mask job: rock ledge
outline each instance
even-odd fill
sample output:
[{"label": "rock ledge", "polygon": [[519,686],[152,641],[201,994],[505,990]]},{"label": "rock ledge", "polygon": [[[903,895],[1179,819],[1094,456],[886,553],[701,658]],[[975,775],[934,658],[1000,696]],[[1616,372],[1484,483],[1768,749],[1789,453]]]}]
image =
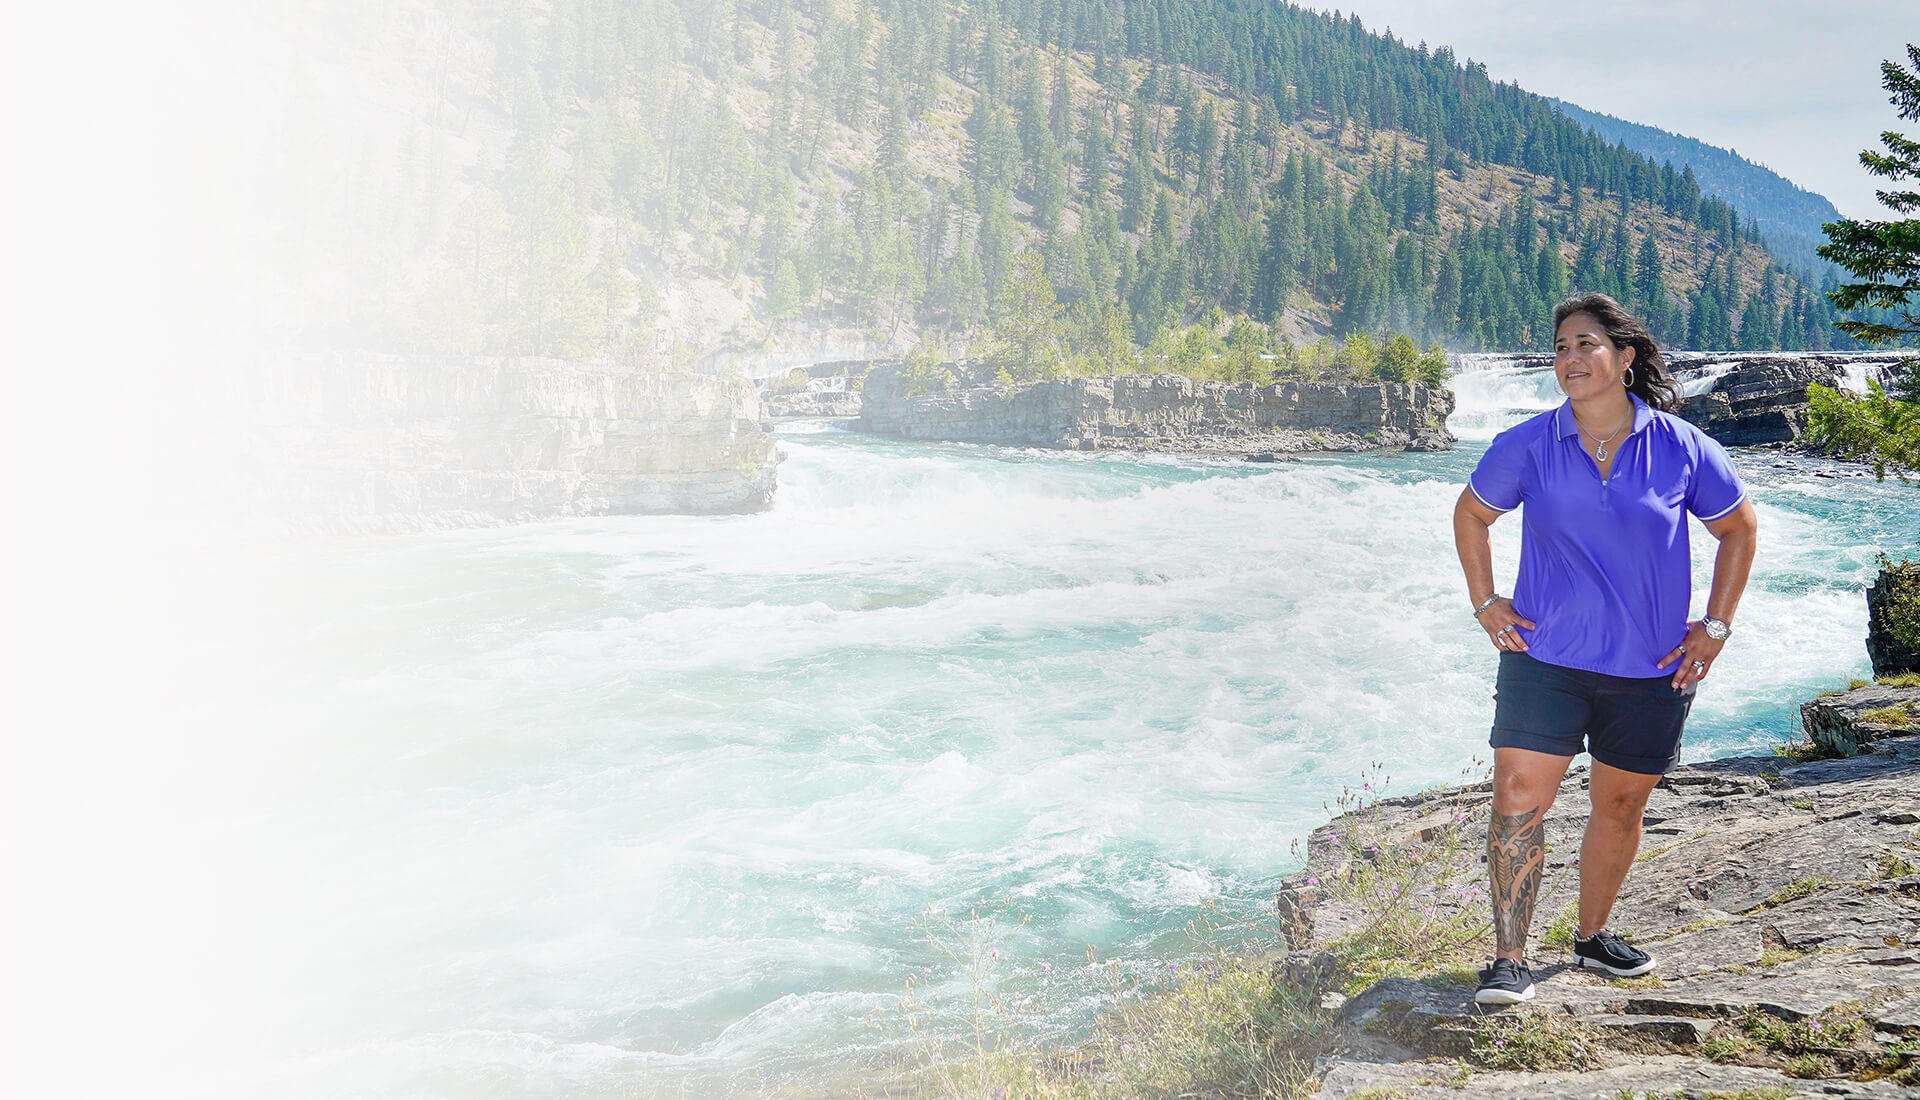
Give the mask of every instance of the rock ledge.
[{"label": "rock ledge", "polygon": [[[1315,830],[1306,867],[1285,879],[1276,904],[1291,948],[1280,965],[1293,983],[1311,988],[1345,983],[1352,997],[1329,993],[1335,1037],[1318,1067],[1320,1100],[1357,1096],[1550,1098],[1743,1094],[1777,1097],[1912,1097],[1920,1024],[1920,730],[1881,729],[1852,737],[1861,755],[1799,763],[1781,756],[1729,758],[1679,769],[1664,780],[1648,804],[1642,848],[1612,922],[1660,961],[1655,977],[1611,981],[1572,967],[1567,947],[1587,805],[1585,769],[1568,776],[1547,822],[1548,864],[1531,950],[1538,996],[1524,1006],[1486,1010],[1472,1003],[1471,970],[1489,951],[1481,846],[1491,794],[1488,783],[1375,802]],[[1863,688],[1807,704],[1811,737],[1820,713],[1853,714],[1920,697],[1920,689]]]}]

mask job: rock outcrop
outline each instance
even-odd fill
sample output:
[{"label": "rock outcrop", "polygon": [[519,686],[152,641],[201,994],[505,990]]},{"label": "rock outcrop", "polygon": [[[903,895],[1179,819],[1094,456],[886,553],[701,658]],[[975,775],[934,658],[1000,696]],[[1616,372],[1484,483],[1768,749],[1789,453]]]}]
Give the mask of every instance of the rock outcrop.
[{"label": "rock outcrop", "polygon": [[995,381],[989,372],[947,367],[950,381],[928,380],[896,367],[878,368],[865,379],[858,430],[907,438],[1086,450],[1115,449],[1256,455],[1384,449],[1442,450],[1453,444],[1445,423],[1455,404],[1451,392],[1421,384],[1341,385],[1290,382],[1265,385],[1200,381],[1170,374],[1087,377],[1014,385]]},{"label": "rock outcrop", "polygon": [[647,373],[551,359],[453,359],[364,354],[304,356],[278,371],[262,372],[256,404],[265,433],[256,503],[290,527],[309,530],[382,532],[503,523],[566,516],[636,513],[734,513],[764,509],[771,503],[779,457],[773,436],[762,427],[755,390],[746,379],[678,373]]},{"label": "rock outcrop", "polygon": [[[1569,776],[1547,822],[1547,870],[1530,950],[1538,996],[1526,1005],[1494,1010],[1473,1004],[1470,971],[1487,953],[1484,842],[1490,784],[1380,801],[1314,832],[1307,868],[1286,878],[1277,900],[1291,948],[1284,965],[1296,984],[1324,988],[1356,973],[1402,973],[1328,995],[1336,1037],[1318,1068],[1322,1100],[1382,1089],[1374,1095],[1560,1098],[1633,1095],[1910,1096],[1920,1032],[1920,730],[1885,730],[1855,739],[1863,755],[1798,763],[1778,756],[1732,758],[1681,768],[1664,779],[1648,804],[1642,848],[1611,923],[1660,960],[1655,977],[1610,981],[1567,965],[1581,833],[1587,812],[1584,771]],[[1920,689],[1881,689],[1914,701]]]},{"label": "rock outcrop", "polygon": [[[1876,677],[1906,672],[1920,672],[1920,648],[1910,640],[1920,618],[1920,564],[1886,562],[1867,592],[1869,627],[1866,643],[1869,657]],[[1907,624],[1904,631],[1895,626],[1895,619],[1901,619]]]},{"label": "rock outcrop", "polygon": [[1801,705],[1802,724],[1814,749],[1824,755],[1851,756],[1870,751],[1876,743],[1908,734],[1920,734],[1920,689],[1867,684],[1848,690],[1827,694]]},{"label": "rock outcrop", "polygon": [[1748,360],[1717,379],[1714,389],[1684,400],[1678,412],[1726,446],[1787,443],[1802,441],[1808,430],[1809,386],[1816,384],[1837,388],[1845,372],[1846,357],[1811,356],[1795,358],[1770,357]]}]

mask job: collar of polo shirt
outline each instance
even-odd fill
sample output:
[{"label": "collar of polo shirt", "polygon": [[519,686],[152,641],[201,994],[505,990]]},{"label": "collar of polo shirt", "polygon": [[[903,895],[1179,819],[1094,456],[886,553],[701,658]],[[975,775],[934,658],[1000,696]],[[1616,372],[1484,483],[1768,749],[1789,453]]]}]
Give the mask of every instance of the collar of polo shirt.
[{"label": "collar of polo shirt", "polygon": [[[1569,399],[1561,404],[1556,411],[1555,422],[1557,437],[1563,439],[1576,434],[1579,430]],[[1633,431],[1637,433],[1646,427],[1652,418],[1653,411],[1643,400],[1629,391],[1628,396],[1634,407]]]}]

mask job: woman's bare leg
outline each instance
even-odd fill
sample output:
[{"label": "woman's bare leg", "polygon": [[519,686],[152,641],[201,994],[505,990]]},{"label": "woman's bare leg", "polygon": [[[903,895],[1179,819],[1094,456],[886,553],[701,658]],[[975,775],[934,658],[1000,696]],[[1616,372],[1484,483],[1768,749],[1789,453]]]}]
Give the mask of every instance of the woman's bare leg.
[{"label": "woman's bare leg", "polygon": [[1489,831],[1488,856],[1497,956],[1519,962],[1524,960],[1527,937],[1540,889],[1544,859],[1544,820],[1572,758],[1517,748],[1495,748],[1494,795]]},{"label": "woman's bare leg", "polygon": [[1588,785],[1592,807],[1581,848],[1579,906],[1579,936],[1588,937],[1603,929],[1628,871],[1638,851],[1646,802],[1661,776],[1626,771],[1595,761]]}]

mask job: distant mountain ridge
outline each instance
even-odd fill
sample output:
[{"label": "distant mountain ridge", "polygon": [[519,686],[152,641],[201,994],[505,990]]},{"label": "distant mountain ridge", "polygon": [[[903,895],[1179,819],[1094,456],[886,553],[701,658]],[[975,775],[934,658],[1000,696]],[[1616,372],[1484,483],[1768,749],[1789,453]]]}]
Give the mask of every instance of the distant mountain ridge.
[{"label": "distant mountain ridge", "polygon": [[1548,96],[1566,117],[1611,142],[1619,143],[1658,162],[1672,162],[1676,169],[1690,166],[1703,191],[1730,202],[1746,219],[1759,226],[1774,254],[1816,280],[1831,266],[1813,251],[1827,240],[1821,225],[1838,220],[1841,214],[1829,200],[1730,150],[1654,127],[1591,111]]}]

